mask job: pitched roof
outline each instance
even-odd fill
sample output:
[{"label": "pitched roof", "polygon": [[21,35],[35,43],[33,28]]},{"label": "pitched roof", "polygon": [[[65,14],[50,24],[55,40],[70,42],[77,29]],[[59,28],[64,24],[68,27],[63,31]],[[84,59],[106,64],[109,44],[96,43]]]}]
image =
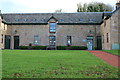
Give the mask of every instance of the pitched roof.
[{"label": "pitched roof", "polygon": [[76,13],[15,13],[9,14],[11,13],[7,14],[2,14],[3,17],[7,24],[8,22],[9,24],[11,23],[15,24],[14,23],[20,24],[18,23],[42,23],[40,24],[45,23],[49,23],[46,21],[50,21],[48,20],[52,17],[51,16],[57,20],[59,24],[64,23],[62,24],[67,23],[72,23],[76,24],[74,23],[82,24],[87,23],[91,24],[95,23],[98,24],[102,22],[102,20],[103,12],[80,12]]}]

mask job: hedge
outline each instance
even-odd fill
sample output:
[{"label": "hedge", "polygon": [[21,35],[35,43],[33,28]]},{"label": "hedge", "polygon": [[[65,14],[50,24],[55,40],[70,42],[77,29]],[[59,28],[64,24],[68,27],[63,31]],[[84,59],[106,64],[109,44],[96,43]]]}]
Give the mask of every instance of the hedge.
[{"label": "hedge", "polygon": [[66,50],[66,47],[68,46],[57,46],[57,50]]},{"label": "hedge", "polygon": [[19,49],[29,49],[42,50],[46,50],[46,47],[48,46],[30,46],[32,47],[28,46],[19,46]]},{"label": "hedge", "polygon": [[85,46],[68,46],[70,47],[66,46],[57,46],[57,49],[60,50],[67,50],[65,49],[70,50],[86,50],[88,48]]},{"label": "hedge", "polygon": [[30,47],[28,46],[19,46],[19,49],[28,49]]},{"label": "hedge", "polygon": [[32,49],[35,49],[46,50],[46,47],[48,46],[32,46]]},{"label": "hedge", "polygon": [[85,46],[70,46],[70,50],[86,50],[88,48]]},{"label": "hedge", "polygon": [[[57,46],[57,48],[56,46],[57,50],[86,50],[88,48],[85,46],[68,46],[70,47],[66,46]],[[47,46],[30,46],[32,47],[26,46],[19,46],[19,49],[29,49],[42,50],[46,50]]]}]

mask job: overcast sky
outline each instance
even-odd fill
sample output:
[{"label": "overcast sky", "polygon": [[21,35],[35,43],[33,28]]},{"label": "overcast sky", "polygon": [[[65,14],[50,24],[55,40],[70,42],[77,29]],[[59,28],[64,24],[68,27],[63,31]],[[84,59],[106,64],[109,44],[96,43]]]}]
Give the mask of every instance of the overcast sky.
[{"label": "overcast sky", "polygon": [[115,6],[115,2],[116,4],[117,0],[0,0],[0,9],[2,13],[46,13],[55,12],[55,10],[59,9],[63,9],[64,12],[76,12],[77,8],[77,3],[83,3],[88,2],[86,3],[93,1],[104,2],[102,3],[113,5],[111,6]]}]

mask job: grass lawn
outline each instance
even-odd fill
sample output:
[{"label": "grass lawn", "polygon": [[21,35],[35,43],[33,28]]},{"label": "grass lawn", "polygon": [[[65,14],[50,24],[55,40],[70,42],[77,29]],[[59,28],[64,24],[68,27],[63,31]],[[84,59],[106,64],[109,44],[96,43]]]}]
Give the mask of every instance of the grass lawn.
[{"label": "grass lawn", "polygon": [[5,78],[118,78],[118,70],[117,68],[105,63],[106,62],[104,62],[91,54],[90,53],[86,51],[74,50],[3,50],[2,53],[2,59],[3,63],[2,67],[3,69],[3,73],[2,77]]},{"label": "grass lawn", "polygon": [[116,55],[120,56],[120,50],[101,50],[115,55]]}]

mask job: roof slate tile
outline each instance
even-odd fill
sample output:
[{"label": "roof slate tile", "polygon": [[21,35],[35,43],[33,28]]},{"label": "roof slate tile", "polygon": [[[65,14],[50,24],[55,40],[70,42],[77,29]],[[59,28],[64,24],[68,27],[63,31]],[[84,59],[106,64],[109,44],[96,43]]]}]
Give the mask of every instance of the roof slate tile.
[{"label": "roof slate tile", "polygon": [[[21,13],[7,14],[3,14],[2,13],[3,17],[7,23],[49,23],[47,22],[51,17],[52,15],[58,22],[59,23],[90,23],[92,22],[88,20],[91,19],[93,19],[92,23],[101,23],[102,21],[103,12],[79,12],[77,13]],[[79,20],[82,19],[82,21]],[[17,21],[18,20],[20,21]]]}]

